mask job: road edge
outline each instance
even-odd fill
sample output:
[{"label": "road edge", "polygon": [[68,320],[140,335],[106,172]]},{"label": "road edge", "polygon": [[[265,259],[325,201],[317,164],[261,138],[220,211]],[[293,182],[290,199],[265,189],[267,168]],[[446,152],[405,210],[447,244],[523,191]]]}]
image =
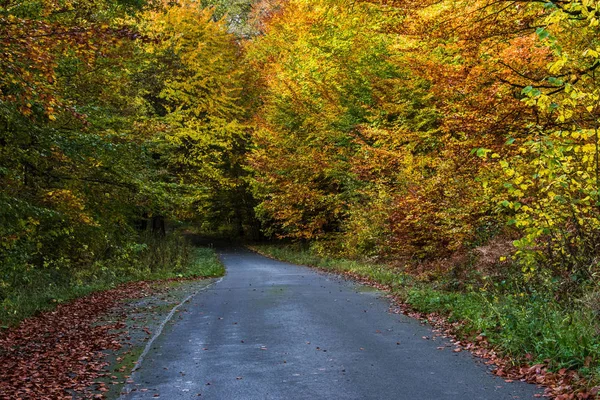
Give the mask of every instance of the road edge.
[{"label": "road edge", "polygon": [[164,328],[179,308],[184,304],[188,302],[198,294],[205,291],[215,285],[222,281],[225,277],[221,277],[215,281],[194,292],[173,307],[157,328],[154,334],[146,344],[142,352],[136,361],[134,366],[131,371],[130,377],[127,383],[124,387],[118,399],[122,399],[127,395],[134,391],[133,385],[135,385],[135,377],[136,373],[140,368],[145,358],[155,341],[162,333]]}]

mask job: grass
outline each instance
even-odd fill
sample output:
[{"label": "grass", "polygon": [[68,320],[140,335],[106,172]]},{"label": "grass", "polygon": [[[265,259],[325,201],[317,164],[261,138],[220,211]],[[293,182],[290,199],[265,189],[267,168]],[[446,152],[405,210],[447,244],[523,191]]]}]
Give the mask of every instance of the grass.
[{"label": "grass", "polygon": [[26,284],[15,286],[0,302],[0,327],[5,328],[16,325],[24,319],[45,311],[52,310],[59,304],[99,291],[111,289],[121,284],[134,281],[156,281],[172,279],[181,279],[204,278],[221,276],[226,272],[213,249],[192,246],[180,236],[166,239],[147,239],[138,253],[127,253],[127,257],[122,257],[100,263],[86,270],[74,272],[66,271],[60,274],[43,271],[30,276]]},{"label": "grass", "polygon": [[214,250],[210,248],[203,248],[197,247],[194,251],[195,256],[193,258],[187,269],[180,273],[180,277],[186,278],[209,277],[219,277],[225,275],[225,268],[218,258]]},{"label": "grass", "polygon": [[596,313],[585,307],[557,303],[549,292],[530,290],[524,291],[516,286],[487,289],[478,288],[451,290],[438,282],[422,282],[410,275],[385,265],[319,256],[306,249],[291,245],[256,245],[255,249],[274,258],[298,264],[313,266],[336,273],[351,273],[391,288],[391,292],[417,311],[424,313],[438,313],[447,317],[450,322],[458,322],[458,335],[471,339],[479,335],[485,336],[490,344],[505,355],[510,356],[517,364],[526,360],[548,363],[551,369],[567,368],[576,370],[596,384],[600,381],[600,340]]}]

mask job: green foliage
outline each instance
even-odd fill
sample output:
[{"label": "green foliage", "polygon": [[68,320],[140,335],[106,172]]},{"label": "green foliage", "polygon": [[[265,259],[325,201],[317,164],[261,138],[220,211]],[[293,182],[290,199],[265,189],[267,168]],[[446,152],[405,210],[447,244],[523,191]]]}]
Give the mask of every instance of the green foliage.
[{"label": "green foliage", "polygon": [[404,274],[383,264],[344,259],[320,255],[318,251],[297,245],[260,244],[250,247],[262,253],[280,260],[302,265],[307,265],[316,267],[333,272],[349,273],[371,279],[376,282],[399,289],[403,288],[408,281],[413,280],[408,274]]},{"label": "green foliage", "polygon": [[[252,204],[243,187],[241,162],[246,146],[240,102],[241,78],[238,47],[222,23],[216,23],[196,3],[167,4],[141,1],[83,1],[73,2],[8,2],[0,7],[0,133],[0,299],[3,314],[16,318],[30,313],[58,293],[76,293],[122,281],[169,273],[189,275],[188,261],[191,250],[180,239],[163,238],[165,221],[189,218],[211,225],[228,217],[240,226],[239,234],[253,223]],[[20,298],[29,290],[39,298],[28,312]]]},{"label": "green foliage", "polygon": [[249,37],[257,34],[256,30],[250,21],[253,8],[257,2],[256,0],[202,0],[203,7],[207,8],[212,7],[212,18],[218,20],[222,19],[226,21],[229,31],[240,37]]},{"label": "green foliage", "polygon": [[154,40],[144,48],[150,61],[139,76],[145,79],[160,74],[161,78],[152,92],[144,95],[158,104],[164,127],[160,136],[161,144],[161,161],[174,181],[183,184],[185,196],[180,202],[179,215],[198,218],[211,230],[217,230],[223,225],[233,225],[238,236],[243,235],[250,225],[254,225],[253,202],[248,193],[243,165],[249,141],[248,131],[244,123],[247,111],[243,107],[244,74],[239,51],[234,41],[235,37],[227,32],[224,22],[213,22],[210,10],[199,9],[197,2],[183,2],[164,11],[150,12],[145,17],[143,31]]},{"label": "green foliage", "polygon": [[461,332],[468,335],[474,333],[480,334],[504,353],[519,359],[529,354],[535,357],[534,362],[549,360],[553,369],[565,368],[587,370],[591,362],[596,369],[600,358],[600,345],[596,333],[598,327],[593,312],[584,308],[565,308],[543,294],[505,293],[451,293],[425,288],[414,288],[408,291],[406,301],[417,310],[428,313],[436,312],[449,316],[451,321],[461,322]]},{"label": "green foliage", "polygon": [[[162,273],[164,268],[185,275],[189,249],[176,240],[164,248],[164,221],[194,220],[200,230],[232,236],[259,236],[257,218],[267,236],[296,239],[321,256],[387,258],[412,268],[421,279],[438,280],[434,289],[415,288],[405,296],[421,308],[451,313],[486,333],[509,353],[531,352],[577,368],[588,355],[596,359],[589,309],[579,304],[598,287],[600,247],[600,86],[599,2],[585,0],[513,3],[507,0],[392,0],[384,2],[332,0],[247,1],[243,0],[117,1],[8,1],[0,7],[0,232],[0,299],[9,311],[21,288],[66,288]],[[399,289],[412,278],[385,267],[309,259],[322,266],[361,274]],[[478,292],[487,281],[508,281],[521,289],[495,294]],[[470,289],[464,297],[441,289]]]},{"label": "green foliage", "polygon": [[18,281],[10,286],[5,286],[1,292],[0,313],[0,325],[12,325],[41,311],[48,310],[59,304],[95,291],[105,290],[133,280],[147,280],[184,279],[222,276],[226,272],[213,249],[193,247],[188,240],[179,234],[173,233],[164,238],[148,235],[139,243],[131,243],[119,246],[113,245],[110,250],[111,256],[98,261],[84,269],[73,272],[68,260],[57,260],[44,270],[31,269],[27,271],[18,271]]}]

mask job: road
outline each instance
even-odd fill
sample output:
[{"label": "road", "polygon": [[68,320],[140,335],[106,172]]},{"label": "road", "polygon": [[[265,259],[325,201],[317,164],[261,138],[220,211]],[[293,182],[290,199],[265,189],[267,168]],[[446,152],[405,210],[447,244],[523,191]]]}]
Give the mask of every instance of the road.
[{"label": "road", "polygon": [[437,348],[445,345],[443,339],[433,340],[431,329],[408,317],[389,313],[389,304],[378,292],[308,268],[272,260],[243,249],[224,251],[221,255],[228,274],[220,281],[191,299],[155,341],[140,367],[132,377],[133,382],[121,399],[221,399],[225,400],[302,399],[488,400],[505,399],[531,399],[541,389],[521,382],[507,383],[491,374],[486,366],[466,352],[454,353],[451,346],[443,350]]}]

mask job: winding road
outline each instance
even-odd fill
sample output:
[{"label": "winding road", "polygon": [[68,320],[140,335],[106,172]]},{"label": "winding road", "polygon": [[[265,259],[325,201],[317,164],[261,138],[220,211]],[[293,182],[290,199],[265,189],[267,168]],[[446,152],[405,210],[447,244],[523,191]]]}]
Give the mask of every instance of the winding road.
[{"label": "winding road", "polygon": [[466,352],[454,353],[450,345],[443,350],[437,348],[449,344],[439,338],[433,339],[431,329],[408,317],[389,313],[389,303],[376,291],[309,268],[271,260],[244,249],[222,251],[221,258],[227,269],[227,274],[223,279],[191,298],[153,343],[122,399],[221,399],[225,400],[302,399],[491,400],[502,399],[532,399],[541,389],[521,382],[507,383],[491,374],[486,366]]}]

